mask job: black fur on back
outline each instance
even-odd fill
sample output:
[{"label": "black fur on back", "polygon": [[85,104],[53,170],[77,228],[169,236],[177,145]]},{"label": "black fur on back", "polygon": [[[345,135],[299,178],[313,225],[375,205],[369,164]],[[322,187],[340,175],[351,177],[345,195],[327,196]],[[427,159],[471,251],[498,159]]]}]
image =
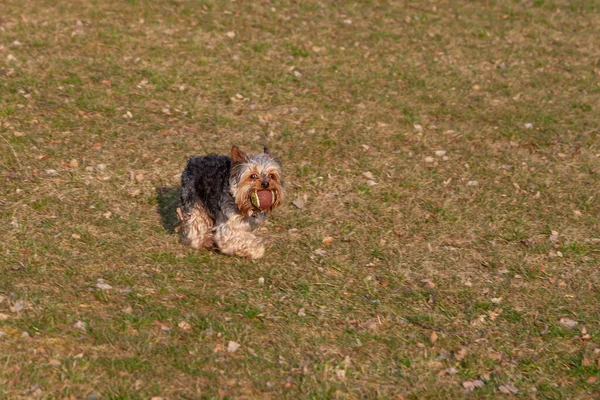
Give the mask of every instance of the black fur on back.
[{"label": "black fur on back", "polygon": [[215,221],[218,224],[227,220],[228,216],[234,213],[239,213],[239,210],[231,193],[229,180],[231,168],[231,158],[226,156],[213,155],[201,156],[191,156],[188,160],[186,167],[182,174],[181,181],[181,207],[184,214],[190,213],[194,208],[196,203],[200,202]]}]

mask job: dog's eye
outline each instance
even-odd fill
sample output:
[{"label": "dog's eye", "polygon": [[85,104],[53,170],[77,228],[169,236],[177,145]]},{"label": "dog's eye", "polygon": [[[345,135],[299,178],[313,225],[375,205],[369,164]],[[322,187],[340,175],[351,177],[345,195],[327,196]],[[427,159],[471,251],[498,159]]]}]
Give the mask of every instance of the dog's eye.
[{"label": "dog's eye", "polygon": [[257,174],[252,174],[251,177],[251,179],[255,179],[254,180],[258,178]]},{"label": "dog's eye", "polygon": [[269,174],[268,178],[269,176],[269,179],[274,179],[275,178],[274,174]]}]

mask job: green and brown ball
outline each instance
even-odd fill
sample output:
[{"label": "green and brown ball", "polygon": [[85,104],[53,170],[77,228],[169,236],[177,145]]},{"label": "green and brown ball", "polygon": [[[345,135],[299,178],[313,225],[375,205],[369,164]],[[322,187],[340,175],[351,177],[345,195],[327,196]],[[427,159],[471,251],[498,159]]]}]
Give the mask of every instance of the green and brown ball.
[{"label": "green and brown ball", "polygon": [[251,201],[254,206],[258,209],[263,210],[270,208],[274,201],[274,193],[270,190],[260,190],[254,191],[251,195]]}]

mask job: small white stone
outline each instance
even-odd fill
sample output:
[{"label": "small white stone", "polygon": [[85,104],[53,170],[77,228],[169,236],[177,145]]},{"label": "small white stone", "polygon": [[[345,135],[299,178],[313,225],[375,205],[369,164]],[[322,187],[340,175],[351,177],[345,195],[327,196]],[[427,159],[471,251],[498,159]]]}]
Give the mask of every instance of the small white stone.
[{"label": "small white stone", "polygon": [[467,186],[468,186],[472,187],[477,186],[479,185],[478,181],[472,180],[467,182]]},{"label": "small white stone", "polygon": [[261,286],[262,285],[265,283],[265,279],[264,277],[260,277],[258,280],[258,282]]},{"label": "small white stone", "polygon": [[446,151],[444,150],[439,150],[435,152],[435,155],[438,157],[443,157],[446,153]]},{"label": "small white stone", "polygon": [[423,127],[419,124],[415,124],[413,125],[414,129],[418,132],[422,132],[423,131]]},{"label": "small white stone", "polygon": [[524,125],[526,129],[531,129],[533,128],[533,124],[531,123],[525,123]]},{"label": "small white stone", "polygon": [[433,163],[435,161],[433,157],[429,156],[427,157],[425,157],[424,161],[427,163]]}]

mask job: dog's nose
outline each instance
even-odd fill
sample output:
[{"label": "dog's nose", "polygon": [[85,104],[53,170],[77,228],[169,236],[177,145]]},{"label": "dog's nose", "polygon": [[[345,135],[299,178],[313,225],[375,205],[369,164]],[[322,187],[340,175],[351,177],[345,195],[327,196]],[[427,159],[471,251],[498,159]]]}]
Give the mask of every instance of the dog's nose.
[{"label": "dog's nose", "polygon": [[267,181],[262,181],[261,185],[263,189],[264,188],[265,189],[269,187],[269,182]]}]

